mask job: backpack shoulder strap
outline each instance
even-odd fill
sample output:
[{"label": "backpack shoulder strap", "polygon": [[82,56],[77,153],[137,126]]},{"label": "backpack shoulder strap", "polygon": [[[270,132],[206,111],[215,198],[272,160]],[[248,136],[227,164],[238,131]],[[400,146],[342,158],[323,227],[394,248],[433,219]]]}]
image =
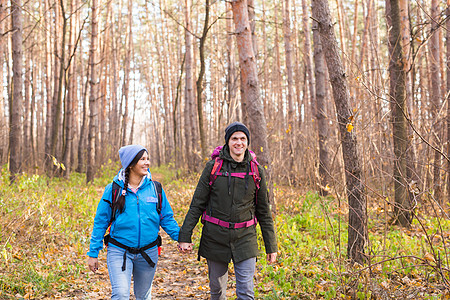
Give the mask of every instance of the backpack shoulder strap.
[{"label": "backpack shoulder strap", "polygon": [[115,219],[116,212],[113,208],[115,203],[119,197],[120,196],[121,186],[114,181],[112,183],[112,196],[110,206],[112,210],[111,218],[110,223],[111,224]]},{"label": "backpack shoulder strap", "polygon": [[160,182],[152,180],[155,186],[157,193],[158,198],[157,207],[157,211],[159,215],[161,214],[162,204],[162,184]]},{"label": "backpack shoulder strap", "polygon": [[250,163],[251,169],[253,174],[252,176],[256,187],[255,198],[255,206],[256,206],[258,202],[257,200],[258,196],[258,192],[260,188],[260,185],[261,179],[258,167],[258,164],[254,158]]},{"label": "backpack shoulder strap", "polygon": [[253,178],[257,189],[259,190],[260,186],[261,177],[259,172],[258,163],[254,160],[253,159],[250,163],[252,172],[253,174]]},{"label": "backpack shoulder strap", "polygon": [[212,186],[212,185],[216,179],[221,168],[223,164],[223,159],[216,157],[215,160],[213,168],[212,168],[210,176],[210,180],[209,185]]}]

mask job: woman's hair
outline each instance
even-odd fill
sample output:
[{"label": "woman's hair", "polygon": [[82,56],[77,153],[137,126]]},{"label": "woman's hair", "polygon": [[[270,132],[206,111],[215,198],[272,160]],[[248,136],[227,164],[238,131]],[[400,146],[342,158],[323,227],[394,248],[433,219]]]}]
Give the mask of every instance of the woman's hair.
[{"label": "woman's hair", "polygon": [[[124,171],[124,178],[125,176],[124,185],[124,189],[126,190],[128,186],[130,171],[131,168],[136,165],[138,161],[139,161],[146,150],[142,148],[142,150],[138,152],[127,168]],[[117,213],[121,213],[124,211],[125,207],[125,196],[122,192],[119,197],[117,201],[114,202],[113,207],[113,212]]]}]

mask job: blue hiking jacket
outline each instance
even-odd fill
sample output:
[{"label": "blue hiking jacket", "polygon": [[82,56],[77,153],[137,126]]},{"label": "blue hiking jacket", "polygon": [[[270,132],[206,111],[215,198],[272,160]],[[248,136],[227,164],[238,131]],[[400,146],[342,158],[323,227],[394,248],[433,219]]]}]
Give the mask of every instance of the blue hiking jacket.
[{"label": "blue hiking jacket", "polygon": [[[164,190],[162,192],[162,197],[161,216],[157,211],[157,192],[154,184],[152,180],[150,170],[141,182],[136,194],[128,188],[125,198],[125,208],[123,212],[116,214],[115,220],[111,225],[111,237],[123,244],[130,247],[139,248],[146,246],[156,240],[161,226],[168,235],[177,242],[180,229],[173,215],[173,211],[166,197]],[[103,247],[103,238],[109,225],[111,218],[112,211],[110,205],[112,197],[112,182],[106,186],[101,200],[98,205],[94,222],[90,243],[90,248],[87,255],[91,257],[98,257],[99,252]],[[123,188],[124,184],[121,174],[122,170],[112,179]],[[109,246],[117,247],[111,244]]]}]

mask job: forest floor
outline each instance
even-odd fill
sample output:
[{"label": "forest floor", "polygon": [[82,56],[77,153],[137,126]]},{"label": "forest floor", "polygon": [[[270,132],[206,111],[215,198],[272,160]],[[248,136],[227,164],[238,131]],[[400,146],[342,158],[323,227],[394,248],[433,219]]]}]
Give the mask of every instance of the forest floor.
[{"label": "forest floor", "polygon": [[[176,242],[172,241],[166,233],[162,231],[163,244],[161,254],[157,266],[157,271],[153,282],[152,293],[152,299],[209,299],[209,290],[207,278],[207,267],[204,261],[198,262],[195,253],[187,254],[181,254],[177,251]],[[105,254],[99,258],[100,270],[94,275],[89,275],[91,281],[95,282],[93,290],[89,291],[85,290],[63,291],[57,294],[46,299],[91,299],[93,300],[108,299],[111,292],[110,283],[106,263]],[[132,294],[130,299],[135,299]]]},{"label": "forest floor", "polygon": [[[411,228],[401,228],[387,224],[389,215],[383,202],[376,199],[368,200],[368,225],[369,243],[367,250],[371,264],[363,266],[351,264],[346,260],[347,210],[346,202],[332,197],[325,198],[298,188],[277,186],[275,190],[278,212],[275,218],[279,250],[278,261],[275,265],[268,265],[265,259],[263,242],[259,237],[261,252],[258,260],[255,278],[255,299],[450,299],[450,220],[444,215],[433,216],[432,212],[419,214],[423,210],[420,206]],[[75,174],[68,180],[35,175],[22,177],[16,185],[9,185],[7,172],[0,170],[0,299],[64,299],[97,300],[110,298],[110,285],[104,251],[99,254],[100,267],[96,275],[88,270],[86,253],[96,208],[104,187],[111,179],[115,171],[111,167],[93,184],[86,187],[84,175]],[[153,299],[209,299],[209,291],[206,260],[197,261],[197,253],[200,231],[198,227],[192,236],[196,247],[191,254],[179,254],[176,245],[162,230],[163,244],[152,289]],[[175,179],[162,171],[161,175],[156,170],[152,177],[163,182],[167,196],[172,206],[176,220],[181,224],[190,202],[198,175]],[[235,299],[233,270],[231,264],[227,299]]]}]

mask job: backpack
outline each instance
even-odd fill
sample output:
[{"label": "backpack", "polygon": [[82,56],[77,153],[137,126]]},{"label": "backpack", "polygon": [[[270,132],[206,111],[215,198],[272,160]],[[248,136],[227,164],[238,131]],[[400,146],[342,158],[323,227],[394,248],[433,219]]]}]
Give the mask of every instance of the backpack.
[{"label": "backpack", "polygon": [[[220,172],[223,164],[223,159],[219,158],[219,154],[223,146],[217,146],[214,150],[210,158],[215,160],[214,165],[211,171],[210,178],[209,186],[211,187],[214,183],[218,176],[227,176],[229,175],[233,177],[245,178],[247,173],[243,172],[233,173],[228,174],[228,172],[224,173]],[[202,223],[209,222],[223,227],[230,228],[243,228],[251,226],[256,225],[257,221],[256,217],[249,221],[238,223],[232,223],[220,220],[214,217],[207,215],[205,210],[202,215],[201,221]],[[256,159],[256,155],[253,151],[249,150],[249,151],[252,156],[252,160],[250,162],[251,171],[247,174],[251,175],[253,179],[256,186],[255,201],[255,207],[257,203],[257,195],[260,188],[260,184],[261,178],[259,172],[258,166],[259,164]]]},{"label": "backpack", "polygon": [[[222,150],[223,146],[217,146],[214,150],[210,158],[215,160],[214,166],[211,171],[209,184],[211,187],[218,176],[223,175],[225,176],[229,174],[225,173],[221,173],[220,170],[223,164],[223,160],[219,156],[220,151]],[[261,178],[259,172],[258,166],[259,164],[256,159],[256,155],[253,151],[249,150],[252,157],[251,163],[250,161],[251,171],[248,175],[252,176],[256,186],[257,191],[259,191]],[[231,173],[230,175],[233,177],[245,178],[246,173],[243,172],[239,173]]]}]

